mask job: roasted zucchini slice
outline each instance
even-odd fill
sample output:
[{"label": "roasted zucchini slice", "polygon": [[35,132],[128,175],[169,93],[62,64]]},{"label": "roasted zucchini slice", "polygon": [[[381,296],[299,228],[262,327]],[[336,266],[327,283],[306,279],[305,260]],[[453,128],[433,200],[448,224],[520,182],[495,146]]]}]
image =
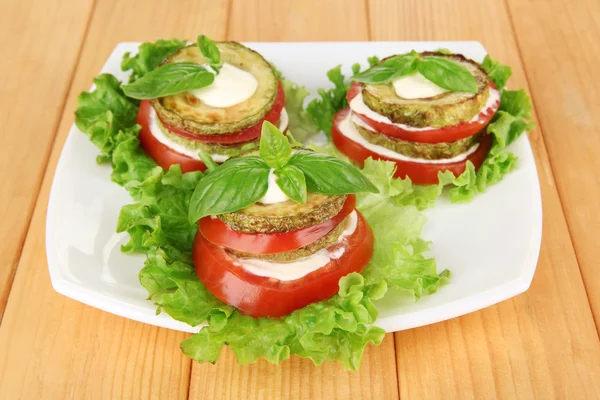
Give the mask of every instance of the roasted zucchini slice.
[{"label": "roasted zucchini slice", "polygon": [[233,250],[228,251],[239,258],[253,258],[283,263],[292,262],[301,258],[307,257],[321,250],[330,246],[336,242],[342,233],[346,224],[347,219],[326,235],[320,239],[308,245],[292,251],[270,254],[256,254],[240,252]]},{"label": "roasted zucchini slice", "polygon": [[456,156],[465,152],[481,140],[484,132],[479,132],[478,134],[452,142],[430,143],[423,143],[408,141],[396,138],[380,133],[369,130],[355,123],[355,126],[359,133],[370,143],[381,146],[406,156],[414,158],[419,158],[433,160],[438,159],[451,158]]},{"label": "roasted zucchini slice", "polygon": [[393,122],[400,123],[415,127],[439,127],[450,126],[469,121],[478,114],[486,102],[489,96],[490,79],[484,69],[477,63],[458,54],[445,54],[437,52],[423,52],[420,56],[434,56],[447,58],[467,68],[475,78],[478,88],[478,93],[452,92],[446,92],[433,97],[421,99],[405,99],[398,96],[391,82],[380,84],[362,84],[362,89],[363,100],[368,107],[374,111],[389,118]]},{"label": "roasted zucchini slice", "polygon": [[237,156],[245,149],[249,147],[258,147],[260,138],[258,138],[248,141],[239,143],[227,144],[204,142],[186,138],[171,132],[162,125],[160,120],[158,118],[157,122],[164,135],[171,140],[186,147],[191,150],[195,150],[198,152],[202,151],[208,154],[216,155]]},{"label": "roasted zucchini slice", "polygon": [[340,196],[319,194],[309,192],[306,204],[299,204],[291,200],[282,203],[266,204],[256,203],[236,212],[219,215],[218,218],[234,230],[247,233],[282,233],[296,230],[318,224],[333,217],[340,212],[346,199],[346,195]]},{"label": "roasted zucchini slice", "polygon": [[[160,117],[165,123],[187,131],[201,135],[220,134],[227,134],[241,131],[259,122],[269,112],[273,105],[277,94],[277,81],[275,73],[270,64],[258,53],[236,42],[218,42],[217,46],[221,53],[222,62],[227,63],[251,73],[258,80],[258,86],[255,92],[248,100],[227,108],[216,108],[207,105],[189,92],[186,92],[151,100],[153,106]],[[181,49],[166,59],[164,63],[183,62],[191,62],[202,64],[207,62],[196,45],[191,45]]]}]

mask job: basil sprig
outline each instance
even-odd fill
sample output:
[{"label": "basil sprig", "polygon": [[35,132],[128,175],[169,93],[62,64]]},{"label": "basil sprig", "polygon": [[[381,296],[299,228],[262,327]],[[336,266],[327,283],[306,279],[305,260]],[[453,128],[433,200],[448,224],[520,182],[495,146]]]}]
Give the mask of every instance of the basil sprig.
[{"label": "basil sprig", "polygon": [[222,65],[220,54],[220,52],[215,43],[205,35],[200,35],[197,39],[198,46],[203,56],[207,59],[209,66],[213,69],[218,73]]},{"label": "basil sprig", "polygon": [[269,176],[272,170],[276,178],[276,184],[292,200],[301,204],[307,203],[307,191],[324,194],[337,195],[364,192],[378,193],[377,188],[355,167],[342,161],[335,157],[305,150],[298,150],[294,153],[288,139],[271,122],[265,121],[262,126],[259,155],[232,159],[215,168],[211,165],[211,169],[199,183],[194,192],[190,201],[189,216],[190,221],[194,222],[206,216],[238,211],[260,200],[267,193]]},{"label": "basil sprig", "polygon": [[417,72],[421,73],[424,77],[444,89],[452,91],[473,93],[477,93],[478,89],[476,81],[473,75],[463,66],[453,61],[443,57],[435,56],[421,56],[413,50],[409,53],[392,57],[387,59],[363,72],[351,77],[355,81],[370,84],[377,84],[389,82],[394,80]]},{"label": "basil sprig", "polygon": [[142,100],[162,97],[200,88],[210,85],[214,80],[214,75],[198,64],[187,62],[165,64],[152,71],[130,84],[123,86],[123,90],[128,97]]},{"label": "basil sprig", "polygon": [[200,35],[197,40],[199,49],[214,72],[209,71],[203,66],[195,63],[187,62],[172,63],[164,64],[131,83],[123,86],[124,93],[129,97],[141,100],[157,98],[202,88],[212,84],[222,65],[220,57],[220,52],[215,43],[210,39],[204,35]]},{"label": "basil sprig", "polygon": [[217,215],[240,210],[258,201],[266,194],[268,187],[268,179],[270,168],[259,156],[250,156],[230,160],[207,174],[199,183],[191,197],[188,215],[191,223],[209,215]]}]

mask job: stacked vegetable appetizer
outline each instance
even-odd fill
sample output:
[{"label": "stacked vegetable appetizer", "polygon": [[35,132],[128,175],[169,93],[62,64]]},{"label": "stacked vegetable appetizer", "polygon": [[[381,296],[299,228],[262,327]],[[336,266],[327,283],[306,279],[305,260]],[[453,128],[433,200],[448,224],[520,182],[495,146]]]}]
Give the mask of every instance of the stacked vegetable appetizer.
[{"label": "stacked vegetable appetizer", "polygon": [[220,164],[246,146],[257,145],[262,125],[266,121],[277,124],[282,131],[287,130],[288,116],[284,107],[285,101],[284,91],[271,66],[260,54],[236,42],[213,42],[203,35],[198,38],[198,44],[189,45],[180,49],[165,59],[161,66],[133,83],[124,87],[125,93],[130,97],[142,100],[136,122],[141,126],[139,138],[143,148],[160,166],[166,169],[175,164],[179,164],[184,172],[207,169],[199,155],[201,151]]},{"label": "stacked vegetable appetizer", "polygon": [[300,149],[292,149],[286,137],[269,122],[264,122],[259,151],[225,162],[222,166],[211,165],[210,171],[197,187],[192,198],[190,213],[191,222],[199,219],[199,229],[194,242],[193,259],[200,280],[219,299],[254,317],[281,317],[307,305],[330,297],[338,291],[339,279],[353,272],[361,272],[370,260],[373,250],[373,235],[363,216],[355,209],[356,201],[355,192],[379,192],[356,168],[334,157]]},{"label": "stacked vegetable appetizer", "polygon": [[483,67],[461,55],[436,52],[412,53],[389,57],[367,70],[353,77],[354,82],[346,94],[349,106],[335,115],[332,136],[333,143],[353,161],[361,164],[369,157],[396,162],[396,176],[403,178],[408,177],[416,184],[438,184],[438,173],[450,172],[457,177],[466,170],[469,161],[478,169],[486,158],[492,145],[492,137],[484,132],[500,106],[500,93]]}]

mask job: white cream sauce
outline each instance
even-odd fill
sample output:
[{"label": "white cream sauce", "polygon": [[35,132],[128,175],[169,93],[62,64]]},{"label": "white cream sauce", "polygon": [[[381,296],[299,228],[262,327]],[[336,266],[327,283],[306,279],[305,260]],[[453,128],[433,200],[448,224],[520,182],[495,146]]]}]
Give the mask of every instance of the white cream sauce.
[{"label": "white cream sauce", "polygon": [[449,91],[440,87],[426,78],[421,73],[417,72],[412,74],[401,77],[391,82],[397,95],[402,98],[407,99],[419,99],[433,97]]},{"label": "white cream sauce", "polygon": [[[394,123],[387,117],[377,113],[369,108],[363,101],[362,92],[353,98],[349,105],[351,110],[356,113],[363,115],[376,122],[384,123],[390,125],[392,125],[407,131],[426,131],[440,128],[428,127],[421,127],[423,128],[412,127],[406,124]],[[484,114],[500,100],[500,95],[499,91],[490,87],[490,93],[485,105],[482,108],[479,114],[475,115],[470,122],[475,122],[482,118]]]},{"label": "white cream sauce", "polygon": [[[196,97],[209,106],[217,108],[225,108],[233,106],[248,100],[255,92],[258,86],[258,80],[250,73],[227,63],[224,63],[211,85],[198,89],[189,91]],[[210,72],[214,72],[208,65],[204,65]]]},{"label": "white cream sauce", "polygon": [[299,279],[325,266],[332,260],[339,259],[345,252],[343,245],[344,240],[355,232],[358,221],[357,211],[353,211],[344,222],[347,225],[336,243],[327,248],[320,250],[312,255],[289,263],[281,263],[256,259],[240,259],[233,256],[237,264],[247,271],[255,275],[274,278],[283,281],[290,281]]},{"label": "white cream sauce", "polygon": [[378,154],[385,157],[396,160],[428,164],[439,164],[455,162],[464,160],[471,154],[476,151],[479,146],[479,143],[476,144],[466,151],[466,152],[451,158],[431,160],[420,158],[415,158],[409,157],[379,145],[373,144],[369,142],[359,133],[354,124],[355,123],[367,129],[373,130],[356,116],[351,113],[338,125],[339,130],[345,137]]}]

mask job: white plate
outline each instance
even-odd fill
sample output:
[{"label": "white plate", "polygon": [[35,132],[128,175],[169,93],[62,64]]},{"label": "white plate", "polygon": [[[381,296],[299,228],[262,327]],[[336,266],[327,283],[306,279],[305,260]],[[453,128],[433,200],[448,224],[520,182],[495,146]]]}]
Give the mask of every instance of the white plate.
[{"label": "white plate", "polygon": [[[425,213],[429,219],[422,236],[433,242],[432,255],[436,257],[439,269],[449,268],[452,272],[451,282],[432,296],[426,296],[416,303],[410,296],[387,296],[380,304],[380,316],[376,324],[390,331],[407,329],[448,319],[486,307],[524,292],[530,286],[540,250],[542,217],[540,188],[533,156],[528,138],[524,136],[511,145],[510,150],[519,156],[519,168],[469,204],[450,204],[446,198],[439,199],[435,207]],[[98,152],[85,135],[73,125],[62,151],[51,190],[46,225],[47,256],[52,284],[57,292],[94,307],[131,319],[159,326],[190,332],[199,330],[175,320],[165,314],[155,315],[156,309],[136,276],[143,265],[144,255],[123,255],[118,247],[127,241],[126,235],[114,233],[120,207],[132,202],[126,191],[110,180],[110,167],[96,165],[95,159]],[[344,43],[251,43],[247,44],[278,66],[285,76],[315,92],[317,88],[330,85],[324,73],[331,67],[341,63],[347,73],[353,63],[373,55],[383,56],[412,50],[431,50],[444,47],[481,62],[487,52],[479,42],[348,42]],[[137,43],[121,43],[113,51],[102,71],[111,73],[124,80],[128,77],[119,68],[123,53],[137,50]]]}]

